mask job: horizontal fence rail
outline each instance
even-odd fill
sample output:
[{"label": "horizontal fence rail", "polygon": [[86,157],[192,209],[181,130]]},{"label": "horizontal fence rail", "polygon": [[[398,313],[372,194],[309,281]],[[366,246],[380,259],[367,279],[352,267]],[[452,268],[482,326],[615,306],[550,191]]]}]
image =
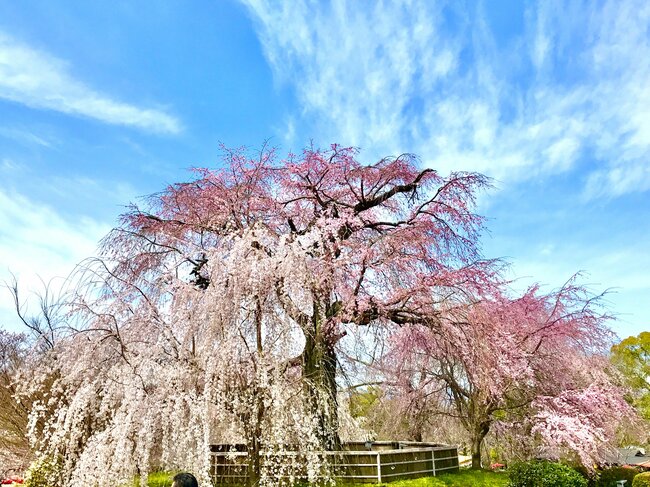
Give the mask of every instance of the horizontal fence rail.
[{"label": "horizontal fence rail", "polygon": [[[459,467],[458,451],[456,446],[432,444],[400,443],[383,442],[378,444],[364,444],[364,450],[360,449],[359,444],[346,445],[346,450],[331,452],[312,452],[310,455],[317,455],[328,465],[334,477],[350,481],[370,483],[429,476],[444,472],[458,471]],[[244,451],[226,451],[222,448],[213,448],[211,473],[217,485],[234,484],[245,484],[248,476],[248,453]],[[263,464],[271,460],[276,464],[281,463],[283,458],[307,457],[308,455],[294,451],[282,451],[284,452],[262,453],[260,459]]]}]

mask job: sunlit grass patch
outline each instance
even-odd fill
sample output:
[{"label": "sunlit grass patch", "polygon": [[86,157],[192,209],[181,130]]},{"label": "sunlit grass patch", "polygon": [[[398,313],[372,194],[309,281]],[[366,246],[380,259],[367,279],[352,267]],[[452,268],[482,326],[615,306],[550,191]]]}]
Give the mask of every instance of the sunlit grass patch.
[{"label": "sunlit grass patch", "polygon": [[[150,473],[148,477],[147,482],[148,487],[171,487],[173,477],[177,472],[159,471],[161,472],[154,472]],[[138,476],[134,478],[133,487],[139,487],[140,483],[140,477]]]},{"label": "sunlit grass patch", "polygon": [[[428,477],[409,480],[403,480],[381,484],[389,487],[505,487],[508,481],[508,474],[501,472],[480,471],[466,470],[458,473],[442,474],[436,477]],[[368,486],[368,484],[353,484],[356,487]]]}]

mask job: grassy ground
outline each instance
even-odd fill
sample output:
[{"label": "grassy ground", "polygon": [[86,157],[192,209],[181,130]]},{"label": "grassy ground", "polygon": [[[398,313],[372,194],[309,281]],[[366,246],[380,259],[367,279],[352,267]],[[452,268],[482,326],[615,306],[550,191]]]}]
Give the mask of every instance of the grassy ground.
[{"label": "grassy ground", "polygon": [[[175,473],[176,472],[155,472],[148,475],[148,487],[171,487],[172,483],[172,479]],[[138,487],[140,479],[137,476],[134,480],[133,487]]]},{"label": "grassy ground", "polygon": [[[429,477],[411,480],[404,480],[381,484],[388,487],[505,487],[508,479],[506,473],[498,473],[483,471],[462,471],[459,473],[441,475],[437,477]],[[148,487],[170,487],[172,482],[173,473],[165,472],[151,473],[148,479]],[[369,487],[374,484],[347,484],[341,484],[341,487]],[[134,486],[139,485],[134,482]]]},{"label": "grassy ground", "polygon": [[[387,484],[382,484],[392,487],[505,487],[509,478],[506,473],[499,473],[483,471],[462,471],[455,474],[446,474],[435,477],[429,477],[417,479],[392,482]],[[364,484],[356,484],[360,486]]]}]

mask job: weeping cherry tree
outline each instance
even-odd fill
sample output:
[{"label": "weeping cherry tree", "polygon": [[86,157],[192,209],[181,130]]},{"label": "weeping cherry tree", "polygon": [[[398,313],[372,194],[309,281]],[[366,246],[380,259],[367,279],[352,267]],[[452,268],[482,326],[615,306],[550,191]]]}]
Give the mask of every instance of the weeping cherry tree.
[{"label": "weeping cherry tree", "polygon": [[[357,160],[357,150],[335,146],[325,151],[310,149],[279,161],[272,150],[264,150],[251,159],[244,151],[225,151],[220,169],[196,169],[192,181],[172,185],[121,216],[120,225],[101,242],[101,258],[84,264],[74,300],[75,331],[54,349],[59,377],[46,401],[33,407],[30,424],[34,444],[41,454],[61,458],[66,485],[110,485],[158,467],[194,469],[207,481],[210,443],[244,442],[249,452],[249,479],[270,485],[277,475],[317,477],[326,474],[317,451],[340,449],[339,408],[337,402],[337,347],[348,329],[376,330],[408,325],[438,328],[441,308],[467,294],[478,295],[493,284],[493,263],[481,260],[477,243],[483,220],[473,212],[476,193],[489,185],[485,177],[474,173],[453,173],[445,178],[432,169],[418,169],[416,157],[406,154],[365,166]],[[308,467],[262,460],[262,454],[298,447]],[[28,387],[38,387],[38,373]]]}]

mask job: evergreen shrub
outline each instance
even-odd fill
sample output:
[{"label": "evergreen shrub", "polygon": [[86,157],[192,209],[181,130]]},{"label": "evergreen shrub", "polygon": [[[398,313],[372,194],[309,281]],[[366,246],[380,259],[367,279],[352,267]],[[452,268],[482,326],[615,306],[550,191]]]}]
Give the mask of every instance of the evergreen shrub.
[{"label": "evergreen shrub", "polygon": [[635,476],[632,483],[632,487],[650,487],[650,472],[643,472],[645,473],[640,473]]},{"label": "evergreen shrub", "polygon": [[562,464],[545,461],[529,461],[531,462],[518,463],[511,466],[509,470],[509,480],[508,487],[587,487],[589,481],[579,473],[570,467]]}]

